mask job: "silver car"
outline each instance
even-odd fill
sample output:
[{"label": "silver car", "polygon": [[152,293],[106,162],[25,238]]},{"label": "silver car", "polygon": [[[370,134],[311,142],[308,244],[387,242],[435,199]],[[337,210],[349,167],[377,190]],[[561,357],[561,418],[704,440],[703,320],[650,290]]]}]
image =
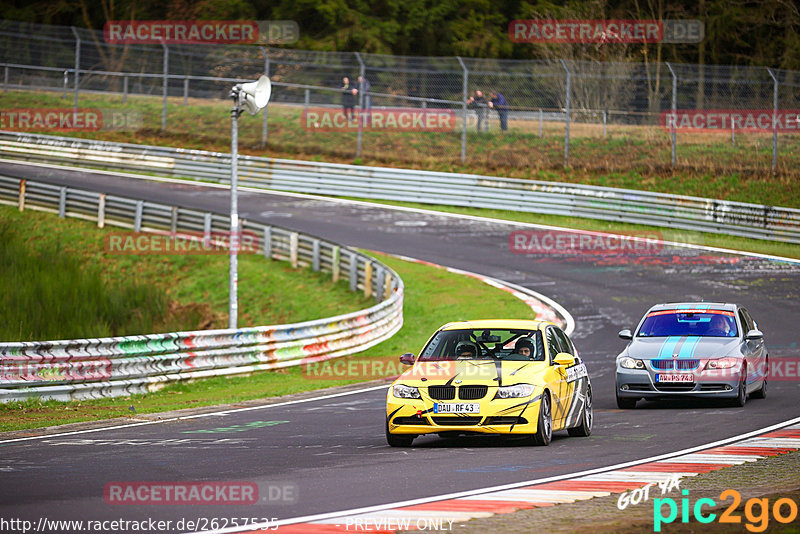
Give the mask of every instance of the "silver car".
[{"label": "silver car", "polygon": [[728,399],[734,406],[744,406],[748,396],[765,399],[767,389],[768,355],[762,333],[746,309],[735,304],[724,303],[689,302],[660,304],[649,309],[637,326],[635,336],[628,328],[619,332],[619,337],[629,341],[628,346],[616,357],[616,398],[618,407],[625,409],[634,408],[638,400],[689,397]]}]

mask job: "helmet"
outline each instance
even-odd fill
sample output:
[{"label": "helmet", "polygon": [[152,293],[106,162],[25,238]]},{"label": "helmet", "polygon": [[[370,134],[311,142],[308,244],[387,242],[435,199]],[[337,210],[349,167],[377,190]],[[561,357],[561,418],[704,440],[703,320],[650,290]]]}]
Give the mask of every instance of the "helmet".
[{"label": "helmet", "polygon": [[478,353],[477,347],[474,343],[467,341],[460,341],[456,347],[456,357],[461,357],[463,353],[468,352],[470,353],[471,357],[476,358]]},{"label": "helmet", "polygon": [[535,353],[534,344],[530,338],[520,338],[515,345],[515,352],[520,354],[520,349],[526,348],[530,351],[530,355],[533,355]]}]

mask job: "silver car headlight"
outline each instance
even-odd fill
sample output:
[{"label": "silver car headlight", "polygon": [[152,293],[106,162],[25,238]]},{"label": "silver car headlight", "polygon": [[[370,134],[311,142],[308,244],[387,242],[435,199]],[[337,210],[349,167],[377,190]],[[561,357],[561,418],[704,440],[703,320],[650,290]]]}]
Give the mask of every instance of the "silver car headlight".
[{"label": "silver car headlight", "polygon": [[628,357],[620,359],[620,367],[627,369],[645,369],[645,366],[643,360],[635,359]]},{"label": "silver car headlight", "polygon": [[527,397],[533,394],[535,387],[529,384],[517,384],[510,386],[504,386],[498,387],[497,398],[518,398]]},{"label": "silver car headlight", "polygon": [[713,359],[709,360],[706,365],[706,369],[712,370],[715,369],[726,369],[734,367],[738,365],[739,361],[735,358],[725,357],[726,358]]},{"label": "silver car headlight", "polygon": [[393,395],[398,398],[419,399],[421,398],[418,387],[407,386],[403,384],[398,384],[393,386]]}]

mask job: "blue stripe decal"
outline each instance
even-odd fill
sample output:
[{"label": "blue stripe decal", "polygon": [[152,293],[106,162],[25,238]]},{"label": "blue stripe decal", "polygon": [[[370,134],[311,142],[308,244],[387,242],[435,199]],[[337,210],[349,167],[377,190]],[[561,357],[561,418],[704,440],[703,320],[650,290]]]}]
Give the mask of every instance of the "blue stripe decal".
[{"label": "blue stripe decal", "polygon": [[671,358],[675,347],[681,338],[681,336],[669,336],[664,342],[661,347],[659,354],[659,358]]},{"label": "blue stripe decal", "polygon": [[694,351],[701,337],[697,336],[689,336],[686,340],[681,348],[679,355],[679,358],[690,358],[694,355]]}]

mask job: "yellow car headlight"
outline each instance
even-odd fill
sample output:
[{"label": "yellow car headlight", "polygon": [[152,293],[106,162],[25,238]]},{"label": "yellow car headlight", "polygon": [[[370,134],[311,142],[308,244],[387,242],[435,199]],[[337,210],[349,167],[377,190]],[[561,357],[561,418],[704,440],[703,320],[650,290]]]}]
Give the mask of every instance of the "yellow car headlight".
[{"label": "yellow car headlight", "polygon": [[535,387],[529,384],[517,384],[515,385],[498,387],[497,398],[518,398],[527,397],[533,394]]},{"label": "yellow car headlight", "polygon": [[418,387],[413,387],[402,384],[398,384],[393,386],[393,395],[398,398],[419,399],[421,398]]}]

